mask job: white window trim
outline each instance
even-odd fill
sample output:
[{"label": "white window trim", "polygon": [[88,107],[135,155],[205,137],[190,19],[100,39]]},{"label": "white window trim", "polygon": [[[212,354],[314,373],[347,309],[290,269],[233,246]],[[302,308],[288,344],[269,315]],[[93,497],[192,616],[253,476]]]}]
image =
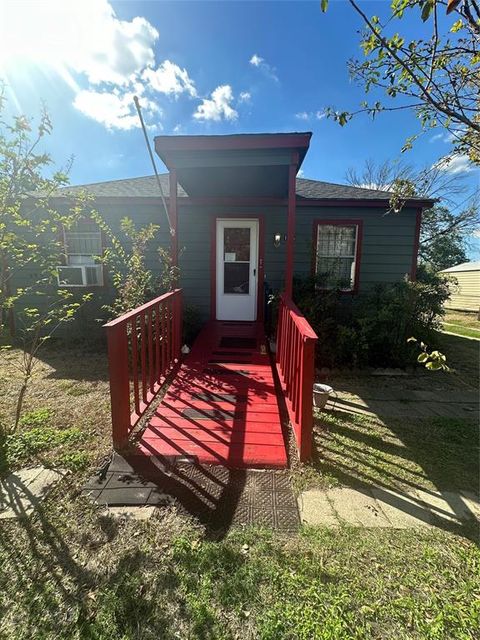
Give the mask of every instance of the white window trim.
[{"label": "white window trim", "polygon": [[[81,288],[104,287],[104,273],[103,264],[94,263],[76,264],[69,264],[69,256],[75,256],[88,255],[93,258],[97,257],[96,255],[83,252],[68,252],[67,231],[64,226],[62,230],[64,250],[64,254],[66,259],[66,264],[57,266],[57,278],[58,286],[64,288]],[[82,284],[77,284],[65,283],[61,281],[60,272],[62,268],[78,269],[81,270],[82,276]],[[87,268],[96,268],[98,282],[94,284],[87,283]],[[102,233],[99,228],[98,232],[73,232],[80,236],[82,235],[87,236],[98,235],[102,249]]]},{"label": "white window trim", "polygon": [[[81,288],[100,287],[104,285],[103,270],[103,265],[99,264],[92,265],[62,265],[57,268],[57,276],[58,286],[62,288]],[[82,274],[82,284],[65,283],[61,281],[60,272],[64,268],[81,270]],[[97,272],[98,282],[94,284],[87,282],[87,268],[95,268]]]}]

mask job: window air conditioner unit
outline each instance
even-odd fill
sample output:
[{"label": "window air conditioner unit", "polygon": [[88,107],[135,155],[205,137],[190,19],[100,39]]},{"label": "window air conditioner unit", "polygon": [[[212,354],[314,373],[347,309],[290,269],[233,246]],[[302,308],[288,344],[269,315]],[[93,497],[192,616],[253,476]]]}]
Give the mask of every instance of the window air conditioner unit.
[{"label": "window air conditioner unit", "polygon": [[58,273],[58,285],[61,287],[80,287],[103,286],[103,265],[76,265],[72,266],[61,266],[57,267]]}]

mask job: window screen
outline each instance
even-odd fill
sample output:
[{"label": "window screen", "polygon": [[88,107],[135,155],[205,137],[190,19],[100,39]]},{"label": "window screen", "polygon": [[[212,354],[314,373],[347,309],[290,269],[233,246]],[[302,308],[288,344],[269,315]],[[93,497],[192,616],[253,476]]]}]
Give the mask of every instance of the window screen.
[{"label": "window screen", "polygon": [[355,285],[355,274],[358,232],[358,225],[348,225],[318,224],[317,229],[316,264],[316,273],[318,284],[321,288],[338,288],[345,291],[351,291]]}]

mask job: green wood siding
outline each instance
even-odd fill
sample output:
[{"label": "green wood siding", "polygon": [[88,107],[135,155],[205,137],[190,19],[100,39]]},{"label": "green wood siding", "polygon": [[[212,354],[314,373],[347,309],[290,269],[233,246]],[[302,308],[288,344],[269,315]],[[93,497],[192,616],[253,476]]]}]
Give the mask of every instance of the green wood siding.
[{"label": "green wood siding", "polygon": [[[189,206],[179,204],[179,225],[178,242],[180,253],[179,263],[181,272],[180,283],[184,290],[184,303],[197,307],[205,321],[210,315],[211,254],[214,249],[211,245],[213,220],[218,217],[256,217],[263,216],[265,225],[264,267],[265,279],[272,288],[279,290],[284,287],[285,269],[287,207],[250,207]],[[405,209],[399,214],[386,214],[382,208],[342,207],[299,207],[297,211],[294,270],[297,275],[311,274],[313,240],[312,235],[314,219],[363,219],[363,241],[360,271],[360,293],[377,283],[387,283],[401,280],[411,269],[415,235],[415,209]],[[103,203],[98,199],[95,206],[115,233],[120,235],[120,222],[123,217],[131,217],[139,227],[153,222],[161,226],[156,241],[149,244],[146,256],[147,266],[158,276],[161,266],[158,256],[158,246],[170,248],[170,236],[164,211],[160,203],[137,202],[133,199],[120,204]],[[92,288],[97,298],[107,301],[112,295],[107,274],[106,285],[102,290]],[[27,269],[17,277],[22,287],[29,284],[34,276],[32,269]],[[273,238],[276,233],[280,233],[283,239],[279,248],[274,247]],[[92,305],[92,315],[99,318],[99,301]]]},{"label": "green wood siding", "polygon": [[397,282],[410,273],[415,242],[416,214],[415,210],[405,209],[399,214],[386,214],[383,208],[324,207],[320,208],[310,207],[298,207],[297,212],[295,255],[295,271],[298,275],[311,273],[312,263],[312,240],[313,222],[317,219],[327,219],[336,220],[359,219],[363,221],[363,233],[362,252],[360,258],[360,293],[378,283]]}]

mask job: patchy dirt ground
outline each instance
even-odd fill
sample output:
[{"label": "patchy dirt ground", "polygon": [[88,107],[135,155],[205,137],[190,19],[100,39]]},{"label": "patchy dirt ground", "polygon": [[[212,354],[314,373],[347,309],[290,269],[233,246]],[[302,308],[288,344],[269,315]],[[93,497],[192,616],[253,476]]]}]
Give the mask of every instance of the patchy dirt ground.
[{"label": "patchy dirt ground", "polygon": [[[63,461],[65,466],[85,468],[98,462],[111,448],[111,428],[106,353],[102,350],[89,351],[82,348],[50,347],[41,353],[35,364],[34,374],[24,401],[23,418],[15,453],[18,463],[31,462],[34,457],[37,462],[49,464]],[[13,425],[16,404],[21,383],[21,372],[20,365],[22,354],[21,349],[12,349],[0,353],[0,423],[8,429]]]}]

